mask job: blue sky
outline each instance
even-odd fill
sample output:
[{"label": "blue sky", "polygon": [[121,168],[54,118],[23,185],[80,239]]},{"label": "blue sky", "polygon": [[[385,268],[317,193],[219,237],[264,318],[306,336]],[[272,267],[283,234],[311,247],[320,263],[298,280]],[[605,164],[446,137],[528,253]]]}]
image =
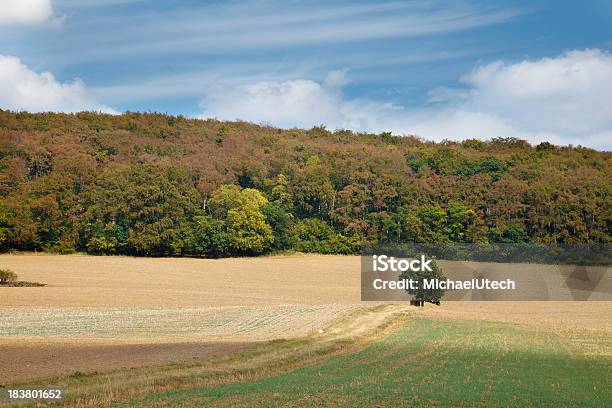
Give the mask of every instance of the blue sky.
[{"label": "blue sky", "polygon": [[429,139],[511,136],[521,137],[536,143],[545,139],[560,144],[580,144],[609,150],[612,138],[612,33],[612,2],[606,1],[387,1],[319,2],[263,1],[15,0],[5,0],[9,6],[0,9],[0,60],[0,107],[16,110],[43,111],[99,110],[113,112],[150,110],[197,117],[240,119],[286,127],[324,124],[331,128],[416,134]]}]

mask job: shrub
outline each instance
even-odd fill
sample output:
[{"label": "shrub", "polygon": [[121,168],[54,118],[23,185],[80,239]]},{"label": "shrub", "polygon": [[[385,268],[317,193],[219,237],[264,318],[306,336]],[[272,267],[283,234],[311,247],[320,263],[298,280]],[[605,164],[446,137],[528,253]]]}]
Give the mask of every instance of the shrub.
[{"label": "shrub", "polygon": [[0,284],[3,284],[17,280],[17,276],[15,273],[8,269],[0,269]]}]

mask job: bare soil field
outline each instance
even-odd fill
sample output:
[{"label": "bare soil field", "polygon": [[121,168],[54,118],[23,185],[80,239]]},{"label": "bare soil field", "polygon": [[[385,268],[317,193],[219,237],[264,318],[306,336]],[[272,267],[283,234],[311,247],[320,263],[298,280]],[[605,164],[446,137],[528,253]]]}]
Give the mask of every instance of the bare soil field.
[{"label": "bare soil field", "polygon": [[233,352],[254,343],[272,339],[301,336],[324,328],[360,306],[359,279],[359,258],[336,256],[290,256],[209,260],[198,259],[65,256],[42,254],[0,255],[0,266],[10,268],[18,274],[20,279],[45,283],[46,287],[0,287],[0,347],[10,351],[0,363],[0,384],[80,371],[92,371],[182,361]]},{"label": "bare soil field", "polygon": [[206,359],[220,357],[242,351],[253,344],[245,342],[218,342],[135,344],[121,344],[98,342],[76,342],[72,341],[58,342],[0,340],[3,356],[0,366],[0,385],[38,379],[72,375],[82,373],[103,372],[187,361],[195,359]]},{"label": "bare soil field", "polygon": [[[322,330],[356,310],[377,305],[360,301],[360,257],[353,256],[300,255],[212,260],[176,258],[142,258],[74,255],[66,256],[42,254],[0,255],[0,267],[13,269],[22,280],[46,283],[45,287],[0,287],[0,347],[4,350],[0,363],[0,385],[59,375],[68,375],[77,371],[89,372],[183,361],[233,353],[265,340],[295,337]],[[499,321],[531,325],[543,325],[564,330],[577,329],[612,331],[612,302],[443,302],[442,306],[414,309],[411,313],[462,319]]]},{"label": "bare soil field", "polygon": [[354,303],[360,301],[359,274],[360,262],[359,257],[308,255],[246,258],[206,259],[172,258],[143,258],[103,256],[66,256],[39,254],[35,255],[0,255],[0,266],[12,269],[23,280],[45,283],[47,287],[18,289],[0,288],[0,307],[12,306],[33,307],[118,307],[130,308],[143,307],[204,307],[300,304]]}]

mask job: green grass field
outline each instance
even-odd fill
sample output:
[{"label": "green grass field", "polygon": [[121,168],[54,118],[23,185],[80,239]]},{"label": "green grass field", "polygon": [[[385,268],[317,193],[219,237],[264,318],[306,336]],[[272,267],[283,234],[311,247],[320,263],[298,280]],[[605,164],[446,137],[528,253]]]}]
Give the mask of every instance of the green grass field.
[{"label": "green grass field", "polygon": [[403,328],[357,352],[339,355],[313,365],[253,381],[166,391],[152,394],[117,405],[123,407],[147,406],[156,407],[248,406],[276,407],[359,406],[534,406],[568,407],[581,406],[603,407],[612,405],[612,362],[609,336],[601,333],[558,332],[499,323],[438,319],[416,317],[409,320]]}]

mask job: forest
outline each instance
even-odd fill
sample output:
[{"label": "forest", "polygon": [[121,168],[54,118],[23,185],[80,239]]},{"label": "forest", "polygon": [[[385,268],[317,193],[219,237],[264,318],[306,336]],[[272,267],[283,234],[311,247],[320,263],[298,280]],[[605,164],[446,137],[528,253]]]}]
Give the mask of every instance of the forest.
[{"label": "forest", "polygon": [[359,133],[316,126],[310,129],[282,129],[238,121],[201,120],[155,113],[131,113],[109,115],[90,112],[71,114],[10,112],[0,110],[0,249],[37,250],[65,253],[80,251],[97,254],[121,254],[145,256],[190,256],[213,257],[252,255],[284,251],[328,253],[359,253],[363,246],[387,243],[513,243],[608,244],[612,241],[611,154],[579,146],[560,147],[545,142],[534,146],[521,139],[494,137],[488,141],[477,140],[430,142],[417,137]]}]

